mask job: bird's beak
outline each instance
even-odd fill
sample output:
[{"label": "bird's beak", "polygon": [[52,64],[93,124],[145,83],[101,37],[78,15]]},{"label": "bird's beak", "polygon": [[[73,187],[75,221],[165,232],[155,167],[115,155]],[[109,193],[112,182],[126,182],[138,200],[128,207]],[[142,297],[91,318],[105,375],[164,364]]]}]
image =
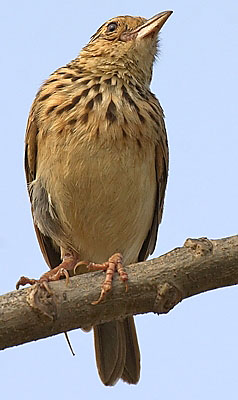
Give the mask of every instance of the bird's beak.
[{"label": "bird's beak", "polygon": [[157,14],[145,22],[142,26],[138,27],[135,31],[137,31],[137,39],[143,38],[151,34],[152,33],[158,33],[164,24],[172,13],[172,11],[165,11],[158,14]]},{"label": "bird's beak", "polygon": [[174,11],[165,11],[158,14],[147,20],[144,24],[129,32],[124,32],[121,36],[121,40],[126,41],[132,40],[135,39],[140,39],[155,33],[157,34],[160,30],[169,17],[173,12]]}]

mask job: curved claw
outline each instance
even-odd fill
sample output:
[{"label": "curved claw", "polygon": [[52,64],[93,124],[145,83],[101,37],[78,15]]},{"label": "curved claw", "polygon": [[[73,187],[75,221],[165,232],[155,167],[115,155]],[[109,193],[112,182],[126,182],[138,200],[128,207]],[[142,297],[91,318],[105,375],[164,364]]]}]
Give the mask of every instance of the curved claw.
[{"label": "curved claw", "polygon": [[59,271],[61,272],[61,276],[63,276],[64,274],[66,281],[66,286],[68,286],[69,282],[69,274],[67,270],[63,268]]},{"label": "curved claw", "polygon": [[100,303],[104,298],[106,293],[103,288],[101,291],[101,293],[98,299],[98,300],[91,302],[92,305],[96,305]]},{"label": "curved claw", "polygon": [[41,282],[40,286],[44,288],[51,296],[53,293],[49,286],[47,281],[42,281],[44,282]]},{"label": "curved claw", "polygon": [[37,280],[22,276],[18,281],[16,285],[17,290],[20,286],[24,286],[28,284],[33,285],[37,283],[42,287],[45,288],[46,291],[51,294],[52,293],[47,283],[47,282],[56,281],[60,279],[61,277],[65,277],[66,279],[66,285],[68,285],[69,281],[69,272],[67,271],[74,271],[75,273],[75,269],[82,263],[86,263],[84,262],[79,262],[77,263],[78,258],[74,255],[67,253],[64,257],[62,263],[57,266],[49,271],[45,273]]},{"label": "curved claw", "polygon": [[126,272],[124,270],[122,262],[122,255],[119,253],[117,253],[110,257],[108,261],[107,261],[102,264],[91,263],[88,265],[88,269],[92,271],[96,271],[101,270],[106,271],[106,276],[104,282],[102,286],[101,293],[98,299],[90,304],[94,305],[99,304],[105,297],[106,293],[110,291],[112,287],[112,280],[116,270],[121,280],[124,282],[125,286],[125,290],[127,293],[128,289],[128,276]]},{"label": "curved claw", "polygon": [[91,263],[90,263],[87,261],[81,261],[79,262],[75,265],[75,266],[73,270],[74,275],[76,275],[76,272],[77,268],[83,265],[86,265],[87,267],[88,268]]}]

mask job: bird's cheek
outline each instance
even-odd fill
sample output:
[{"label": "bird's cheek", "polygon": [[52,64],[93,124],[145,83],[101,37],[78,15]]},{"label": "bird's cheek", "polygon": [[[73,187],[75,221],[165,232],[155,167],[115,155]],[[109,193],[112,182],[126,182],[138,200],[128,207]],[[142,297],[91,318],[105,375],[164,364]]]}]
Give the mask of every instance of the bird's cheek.
[{"label": "bird's cheek", "polygon": [[123,42],[127,42],[134,41],[136,39],[137,33],[131,32],[122,32],[120,36],[120,40]]}]

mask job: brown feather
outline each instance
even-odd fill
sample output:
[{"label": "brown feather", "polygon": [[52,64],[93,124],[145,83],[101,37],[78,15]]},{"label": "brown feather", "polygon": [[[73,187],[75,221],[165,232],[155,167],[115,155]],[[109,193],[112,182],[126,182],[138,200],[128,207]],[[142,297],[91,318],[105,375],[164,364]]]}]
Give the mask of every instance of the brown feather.
[{"label": "brown feather", "polygon": [[[81,260],[102,263],[115,253],[122,253],[125,265],[146,259],[155,249],[159,222],[161,222],[168,171],[168,149],[163,111],[158,101],[149,89],[153,63],[157,48],[157,33],[172,12],[163,12],[149,20],[139,17],[116,17],[103,24],[75,60],[54,72],[42,86],[35,99],[28,119],[25,148],[25,171],[37,239],[47,264],[52,268],[59,264],[63,255],[67,253],[75,255]],[[133,317],[129,316],[125,320],[114,321],[94,327],[95,346],[97,365],[100,377],[105,385],[114,385],[118,379],[134,384],[138,382],[140,373],[140,356]]]}]

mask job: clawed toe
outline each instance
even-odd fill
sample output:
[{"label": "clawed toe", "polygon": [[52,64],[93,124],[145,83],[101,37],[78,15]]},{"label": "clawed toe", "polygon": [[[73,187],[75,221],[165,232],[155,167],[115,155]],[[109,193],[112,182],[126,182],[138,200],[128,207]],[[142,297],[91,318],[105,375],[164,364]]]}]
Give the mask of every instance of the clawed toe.
[{"label": "clawed toe", "polygon": [[20,286],[24,286],[28,284],[33,285],[38,282],[36,281],[38,280],[28,278],[28,277],[23,276],[17,281],[16,285],[16,289],[18,290]]},{"label": "clawed toe", "polygon": [[20,286],[31,285],[36,285],[37,289],[41,288],[45,290],[50,295],[52,295],[52,292],[48,284],[50,282],[60,280],[63,276],[68,286],[70,276],[68,271],[73,271],[73,274],[77,274],[76,273],[77,268],[83,266],[81,265],[86,265],[89,271],[97,271],[102,270],[106,272],[106,276],[102,286],[101,292],[99,298],[91,303],[91,304],[95,305],[100,303],[104,299],[106,295],[112,288],[112,282],[114,274],[117,272],[122,282],[124,281],[126,293],[128,290],[128,276],[123,267],[122,259],[122,255],[119,253],[115,253],[104,264],[89,263],[85,261],[79,261],[74,257],[67,254],[64,258],[62,263],[56,267],[42,275],[38,280],[30,278],[23,276],[19,279],[16,285],[16,289],[19,289]]},{"label": "clawed toe", "polygon": [[66,285],[68,285],[70,276],[69,271],[74,271],[76,265],[79,259],[70,254],[66,254],[63,259],[62,263],[51,270],[43,274],[38,280],[29,278],[24,276],[19,279],[16,285],[16,289],[19,289],[20,286],[24,286],[28,284],[32,286],[32,290],[28,293],[28,301],[31,307],[38,310],[45,315],[52,319],[54,319],[57,312],[57,308],[53,292],[49,286],[49,282],[57,281],[61,279],[61,278],[65,278]]},{"label": "clawed toe", "polygon": [[50,294],[52,293],[48,285],[48,282],[60,280],[61,277],[65,277],[66,281],[66,285],[68,285],[69,279],[69,275],[68,271],[60,266],[59,266],[47,272],[41,276],[38,280],[29,278],[24,276],[21,277],[16,284],[16,288],[17,290],[21,287],[19,286],[24,286],[28,284],[31,285],[37,284],[42,288],[43,288]]},{"label": "clawed toe", "polygon": [[28,284],[32,285],[37,284],[42,288],[44,288],[48,293],[52,293],[48,285],[48,282],[56,281],[62,279],[60,278],[64,277],[66,281],[66,286],[67,284],[68,286],[70,274],[69,276],[69,271],[73,271],[74,274],[76,269],[81,263],[86,263],[84,262],[78,262],[77,258],[70,254],[66,254],[63,259],[62,263],[57,266],[49,271],[43,274],[38,280],[34,279],[31,279],[27,277],[23,276],[19,279],[16,285],[16,289],[19,289],[20,286],[24,286]]},{"label": "clawed toe", "polygon": [[91,271],[96,271],[101,270],[106,271],[106,277],[102,286],[101,292],[99,297],[98,300],[92,302],[91,304],[94,305],[98,304],[104,299],[106,294],[112,289],[112,282],[113,276],[116,272],[118,273],[120,278],[125,284],[126,292],[128,291],[128,276],[126,272],[124,270],[122,262],[122,255],[119,253],[115,253],[114,255],[110,257],[108,261],[102,264],[89,263],[88,268]]}]

